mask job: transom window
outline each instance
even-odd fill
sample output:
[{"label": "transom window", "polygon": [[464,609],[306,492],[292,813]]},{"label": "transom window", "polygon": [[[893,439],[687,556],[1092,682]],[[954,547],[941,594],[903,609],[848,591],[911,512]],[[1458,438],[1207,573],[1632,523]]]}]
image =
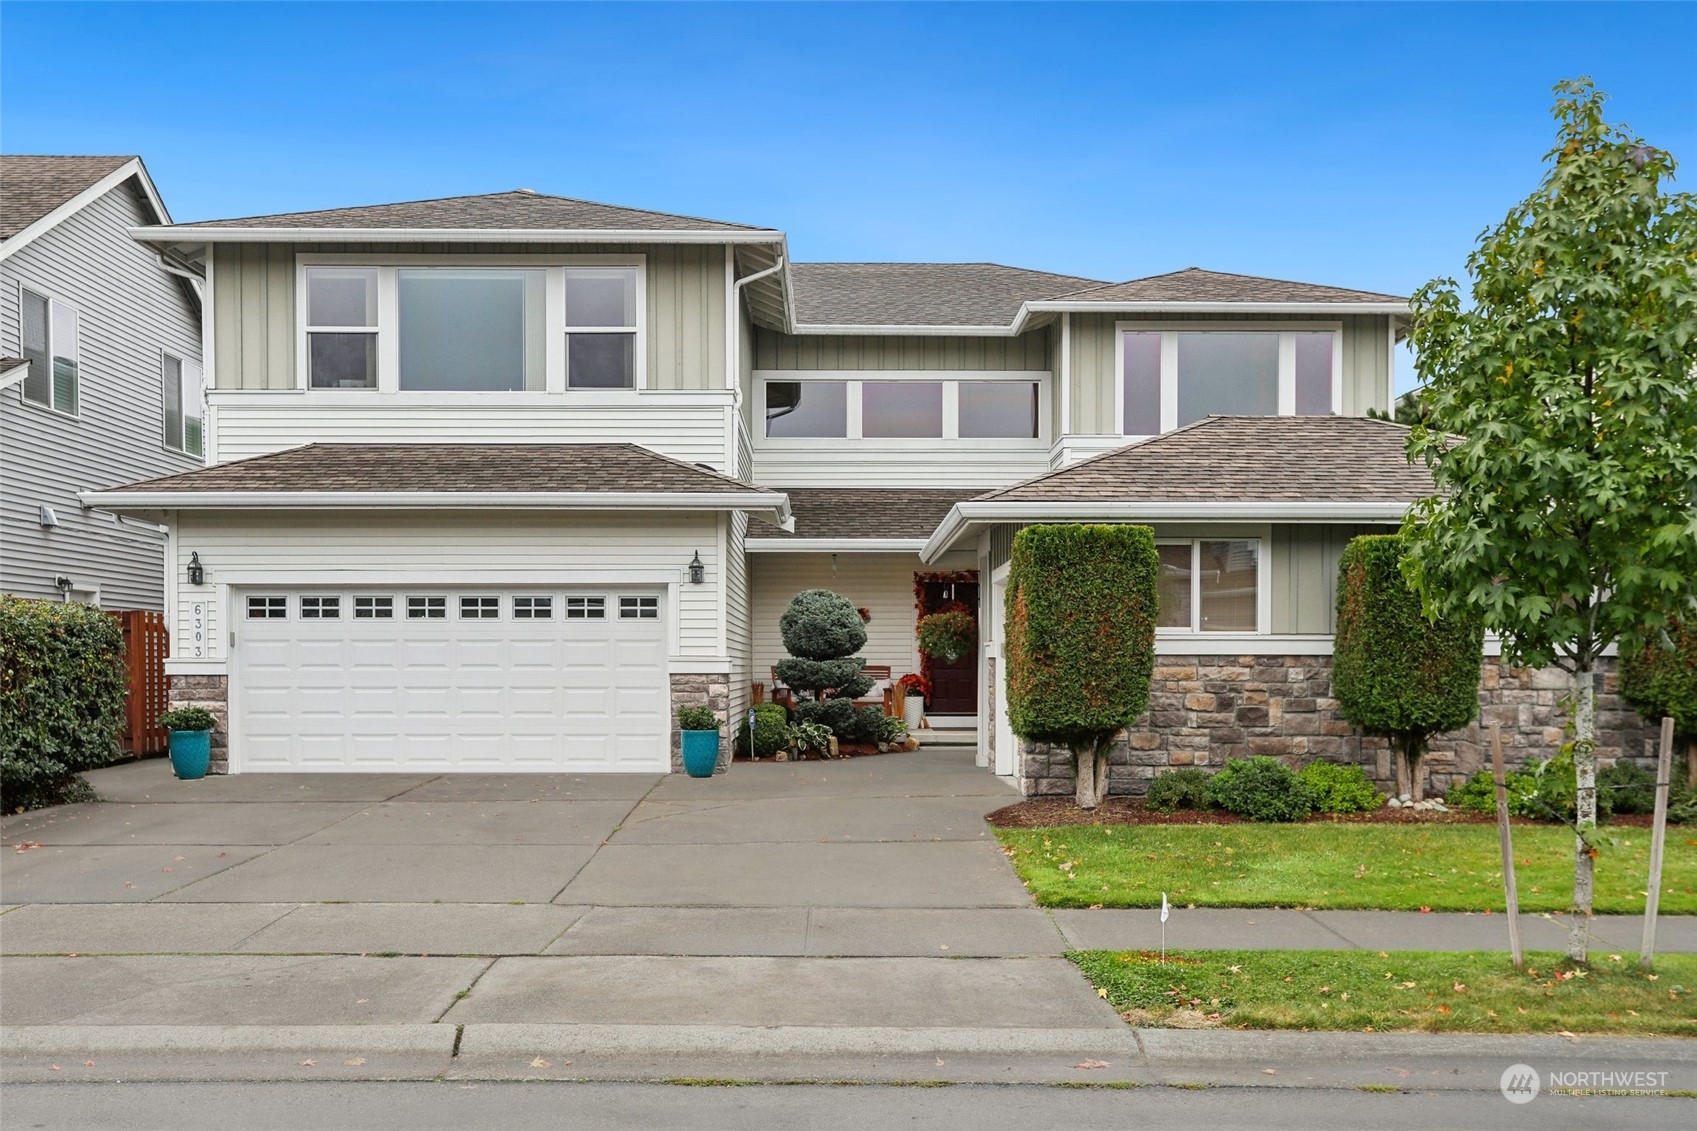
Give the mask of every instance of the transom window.
[{"label": "transom window", "polygon": [[389,596],[355,596],[353,600],[353,614],[355,619],[394,619],[394,598]]},{"label": "transom window", "polygon": [[77,311],[69,305],[24,287],[20,292],[20,352],[30,367],[22,384],[21,395],[25,401],[72,415],[78,413],[80,365],[79,322]]},{"label": "transom window", "polygon": [[1138,328],[1122,322],[1118,339],[1122,431],[1127,435],[1152,435],[1196,422],[1210,415],[1325,415],[1338,410],[1340,393],[1339,332],[1332,329],[1183,330],[1167,328]]},{"label": "transom window", "polygon": [[1219,632],[1252,633],[1259,631],[1259,539],[1196,539],[1160,542],[1157,547],[1160,561],[1158,629],[1180,632]]},{"label": "transom window", "polygon": [[513,257],[461,265],[418,262],[423,257],[397,257],[392,264],[303,264],[300,314],[306,387],[313,389],[360,389],[396,392],[515,392],[574,389],[633,389],[641,385],[642,359],[643,269],[630,263],[550,264],[537,257]]},{"label": "transom window", "polygon": [[249,596],[246,600],[247,619],[286,619],[288,602],[285,596],[263,595],[265,596]]},{"label": "transom window", "polygon": [[621,596],[619,600],[619,614],[621,619],[658,619],[658,598],[651,596]]},{"label": "transom window", "polygon": [[513,601],[513,615],[515,619],[553,619],[553,598],[548,596],[514,596]]},{"label": "transom window", "polygon": [[336,596],[304,596],[300,598],[301,615],[302,619],[340,619],[340,598]]},{"label": "transom window", "polygon": [[606,602],[604,597],[579,597],[567,596],[565,600],[565,615],[568,620],[576,619],[599,620],[606,619]]},{"label": "transom window", "polygon": [[408,596],[407,601],[407,619],[446,619],[446,596]]},{"label": "transom window", "polygon": [[1042,435],[1040,381],[1018,379],[881,379],[869,371],[864,378],[788,380],[765,378],[763,397],[766,437],[778,439],[977,439],[1036,440]]},{"label": "transom window", "polygon": [[203,455],[202,402],[202,367],[197,363],[164,352],[162,359],[163,442],[166,448],[194,455]]},{"label": "transom window", "polygon": [[459,601],[459,612],[461,619],[495,619],[499,618],[500,598],[495,596],[460,596]]}]

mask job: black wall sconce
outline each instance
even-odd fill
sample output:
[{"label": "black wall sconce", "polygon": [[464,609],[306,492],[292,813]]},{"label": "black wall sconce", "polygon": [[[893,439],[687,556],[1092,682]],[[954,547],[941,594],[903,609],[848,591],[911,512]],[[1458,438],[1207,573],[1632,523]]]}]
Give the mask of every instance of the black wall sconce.
[{"label": "black wall sconce", "polygon": [[702,584],[705,579],[705,567],[699,556],[698,550],[689,564],[689,579],[692,584]]},{"label": "black wall sconce", "polygon": [[190,584],[198,586],[204,584],[205,577],[204,568],[198,556],[198,552],[192,552],[187,568],[187,577]]}]

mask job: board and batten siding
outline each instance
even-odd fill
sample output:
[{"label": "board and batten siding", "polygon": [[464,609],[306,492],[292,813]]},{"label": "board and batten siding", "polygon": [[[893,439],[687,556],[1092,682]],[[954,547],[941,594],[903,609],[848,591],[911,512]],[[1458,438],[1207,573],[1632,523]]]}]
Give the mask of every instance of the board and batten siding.
[{"label": "board and batten siding", "polygon": [[[227,660],[230,631],[240,634],[240,612],[218,607],[224,587],[263,583],[284,590],[311,584],[438,586],[450,594],[456,587],[590,584],[675,585],[677,630],[672,660],[722,664],[721,569],[718,516],[710,513],[628,514],[462,511],[429,512],[369,511],[302,514],[179,511],[175,517],[177,576],[183,579],[190,553],[198,553],[207,575],[201,587],[178,580],[172,660]],[[196,604],[200,604],[206,653],[196,657],[190,648]],[[688,583],[688,563],[698,551],[706,568],[706,583]]]},{"label": "board and batten siding", "polygon": [[726,449],[736,409],[730,391],[623,391],[580,396],[539,393],[435,394],[423,401],[365,391],[262,392],[217,390],[209,393],[213,462],[227,462],[312,443],[556,443],[633,442],[675,458],[728,471],[736,454]]},{"label": "board and batten siding", "polygon": [[755,328],[754,369],[833,370],[993,370],[1016,371],[1045,370],[1049,368],[1048,329],[1041,329],[1014,338],[994,337],[815,335],[788,335],[762,328]]},{"label": "board and batten siding", "polygon": [[1375,315],[1301,316],[1175,314],[1138,319],[1122,314],[1074,313],[1071,317],[1071,394],[1069,434],[1120,434],[1121,426],[1116,417],[1116,323],[1142,320],[1156,323],[1195,322],[1199,329],[1230,322],[1290,322],[1315,321],[1338,322],[1342,324],[1342,415],[1362,416],[1370,409],[1389,411],[1390,319]]},{"label": "board and batten siding", "polygon": [[826,553],[760,553],[750,554],[752,586],[754,679],[770,686],[772,665],[787,657],[777,622],[795,594],[820,587],[839,593],[856,606],[868,609],[872,618],[866,623],[867,643],[860,653],[869,665],[889,665],[894,677],[917,670],[919,660],[915,636],[914,574],[920,572],[977,568],[973,553],[954,553],[933,564],[923,564],[915,554],[885,553],[844,553],[834,556]]},{"label": "board and batten siding", "polygon": [[[163,609],[164,537],[145,526],[118,523],[110,513],[82,509],[76,494],[200,467],[202,458],[166,449],[163,436],[162,351],[197,363],[201,356],[199,311],[179,279],[161,268],[156,254],[128,237],[127,228],[156,222],[130,181],[116,187],[0,261],[0,353],[20,355],[20,287],[25,285],[77,308],[79,353],[78,414],[73,417],[23,401],[21,385],[0,392],[0,590],[24,597],[60,599],[53,578],[64,575],[78,586],[98,587],[100,604],[110,609]],[[59,525],[44,530],[39,523],[39,506],[52,506]]]},{"label": "board and batten siding", "polygon": [[714,245],[664,245],[360,244],[219,244],[213,248],[213,291],[211,307],[215,330],[215,383],[219,389],[290,390],[297,388],[295,292],[297,255],[307,253],[393,255],[398,254],[455,255],[528,255],[641,254],[646,256],[646,295],[647,388],[671,390],[725,389],[725,247]]},{"label": "board and batten siding", "polygon": [[1272,582],[1272,631],[1276,633],[1332,635],[1336,627],[1336,591],[1340,558],[1349,540],[1357,535],[1394,533],[1397,527],[1347,524],[1274,525],[1269,556]]}]

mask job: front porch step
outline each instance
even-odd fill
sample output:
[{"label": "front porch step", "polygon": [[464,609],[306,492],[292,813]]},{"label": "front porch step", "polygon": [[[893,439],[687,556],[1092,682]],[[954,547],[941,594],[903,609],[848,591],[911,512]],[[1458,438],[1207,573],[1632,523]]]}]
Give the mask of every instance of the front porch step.
[{"label": "front porch step", "polygon": [[922,746],[976,747],[978,743],[978,733],[977,729],[935,728],[922,728],[913,732]]}]

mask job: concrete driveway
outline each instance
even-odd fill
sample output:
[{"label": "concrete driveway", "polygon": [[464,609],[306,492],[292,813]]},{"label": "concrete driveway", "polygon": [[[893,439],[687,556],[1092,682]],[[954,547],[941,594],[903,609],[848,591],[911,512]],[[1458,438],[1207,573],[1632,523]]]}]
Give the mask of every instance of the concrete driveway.
[{"label": "concrete driveway", "polygon": [[1061,956],[1068,945],[1048,915],[1032,907],[981,818],[1017,796],[958,749],[829,762],[740,766],[713,780],[653,775],[245,775],[179,783],[161,760],[90,773],[101,802],[5,820],[6,845],[40,844],[0,854],[0,1018],[6,1025],[259,1025],[471,1023],[1120,1027],[1120,1022]]}]

